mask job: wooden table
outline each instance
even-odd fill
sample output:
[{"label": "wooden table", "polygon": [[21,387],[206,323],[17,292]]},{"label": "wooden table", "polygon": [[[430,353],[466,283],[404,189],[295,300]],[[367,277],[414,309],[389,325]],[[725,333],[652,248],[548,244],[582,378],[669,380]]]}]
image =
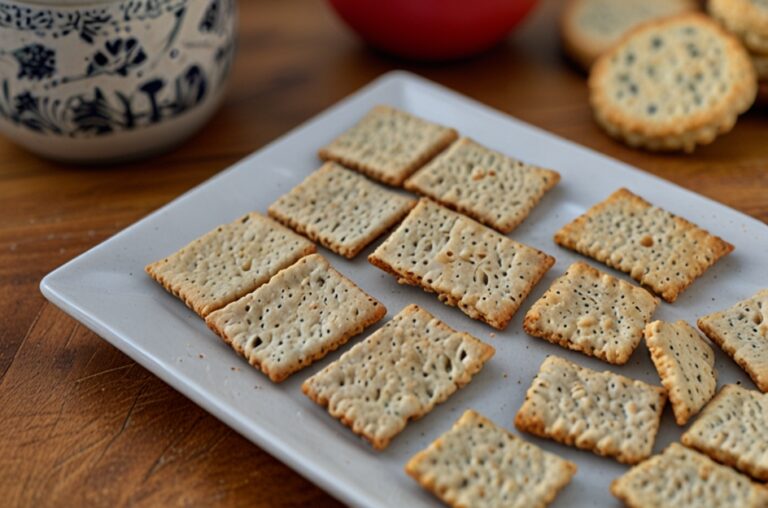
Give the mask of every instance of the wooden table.
[{"label": "wooden table", "polygon": [[229,429],[102,340],[46,302],[37,289],[42,276],[332,104],[384,72],[397,67],[408,69],[545,129],[625,161],[768,222],[768,117],[757,107],[742,118],[733,132],[691,155],[657,155],[629,149],[606,137],[591,120],[583,76],[561,58],[554,21],[558,0],[545,0],[524,26],[499,47],[473,59],[442,65],[411,64],[377,54],[360,44],[318,0],[286,1],[241,1],[240,51],[227,101],[207,127],[176,151],[149,161],[121,166],[88,169],[45,162],[0,139],[0,422],[0,489],[3,505],[158,505],[162,504],[288,506],[336,506],[338,502]]}]

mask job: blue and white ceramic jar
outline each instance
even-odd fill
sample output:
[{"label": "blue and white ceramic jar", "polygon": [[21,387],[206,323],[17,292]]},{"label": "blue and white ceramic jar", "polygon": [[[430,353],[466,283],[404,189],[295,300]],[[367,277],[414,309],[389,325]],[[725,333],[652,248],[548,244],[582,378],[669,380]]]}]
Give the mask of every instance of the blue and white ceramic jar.
[{"label": "blue and white ceramic jar", "polygon": [[136,158],[174,145],[193,133],[212,115],[221,99],[234,54],[236,30],[236,0],[0,0],[0,132],[32,151],[47,157],[71,161],[98,161]]}]

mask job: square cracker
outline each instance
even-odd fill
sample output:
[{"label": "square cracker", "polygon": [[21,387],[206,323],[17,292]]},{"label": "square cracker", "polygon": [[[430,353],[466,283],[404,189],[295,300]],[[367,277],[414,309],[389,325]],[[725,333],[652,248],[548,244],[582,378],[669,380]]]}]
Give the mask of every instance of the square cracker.
[{"label": "square cracker", "polygon": [[560,245],[595,259],[613,268],[627,273],[636,280],[651,289],[669,303],[674,302],[682,291],[719,259],[734,250],[732,245],[687,221],[651,204],[622,187],[606,200],[596,205],[556,233],[554,240]]},{"label": "square cracker", "polygon": [[559,357],[551,356],[546,358],[528,390],[523,404],[515,417],[515,424],[518,429],[542,437],[547,437],[564,444],[591,451],[599,455],[614,457],[621,463],[634,464],[646,458],[651,454],[666,397],[665,391],[661,388],[606,371],[600,372],[585,368]]},{"label": "square cracker", "polygon": [[404,429],[408,421],[420,418],[430,412],[435,405],[445,400],[458,389],[470,382],[472,378],[494,354],[494,348],[466,333],[457,332],[415,304],[405,308],[388,323],[344,354],[339,359],[305,381],[302,386],[303,392],[317,403],[327,408],[329,413],[371,443],[376,450],[384,449],[395,436]]},{"label": "square cracker", "polygon": [[525,219],[547,191],[556,185],[561,176],[557,172],[528,164],[485,147],[467,138],[462,138],[405,181],[405,188],[427,196],[450,208],[461,212],[504,233],[510,233]]},{"label": "square cracker", "polygon": [[337,271],[318,253],[306,257],[275,275],[269,282],[244,297],[209,315],[205,320],[208,326],[252,365],[258,368],[274,382],[279,382],[344,344],[352,337],[379,320],[387,313],[385,307]]},{"label": "square cracker", "polygon": [[714,365],[715,357],[712,349],[692,326],[683,321],[672,322],[656,321],[645,327],[645,341],[662,384],[666,390],[678,425],[685,425],[690,418],[698,413],[716,392],[717,374]]},{"label": "square cracker", "polygon": [[454,129],[435,124],[391,107],[381,105],[374,108],[354,126],[319,151],[320,158],[337,162],[366,174],[371,177],[388,184],[398,186],[410,175],[456,139],[458,135]]},{"label": "square cracker", "polygon": [[765,486],[752,482],[750,478],[713,461],[706,456],[673,442],[661,453],[632,468],[611,483],[611,493],[631,508],[697,508],[704,506],[725,507],[763,508],[768,505],[768,490]]},{"label": "square cracker", "polygon": [[698,320],[698,326],[711,340],[717,344],[741,366],[749,375],[760,390],[768,393],[768,289],[764,289],[748,299],[739,302],[724,311],[714,313],[703,317]]},{"label": "square cracker", "polygon": [[584,263],[578,262],[571,265],[563,275],[559,277],[526,314],[523,325],[526,332],[567,348],[619,365],[626,363],[641,340],[645,329],[659,301],[645,290],[612,276],[599,271]]},{"label": "square cracker", "polygon": [[718,461],[748,474],[757,479],[764,481],[768,481],[768,430],[766,426],[768,419],[768,394],[764,394],[735,385],[725,385],[682,436],[681,441],[687,446],[697,449]]},{"label": "square cracker", "polygon": [[255,212],[244,216],[231,223],[221,226],[198,238],[168,257],[147,265],[145,269],[148,274],[202,317],[232,302],[262,285],[280,270],[291,265],[301,258],[316,251],[313,243],[269,218]]},{"label": "square cracker", "polygon": [[538,508],[547,506],[571,480],[576,471],[576,465],[519,438],[472,410],[467,410],[451,429],[409,460],[405,468],[406,472],[425,488],[451,507],[483,507]]},{"label": "square cracker", "polygon": [[554,262],[554,258],[529,246],[516,242],[473,220],[423,198],[399,226],[368,258],[372,264],[398,277],[399,283],[421,286],[424,290],[437,293],[441,301],[449,305],[458,307],[470,317],[481,320],[498,329],[504,329],[525,298]]},{"label": "square cracker", "polygon": [[415,204],[415,200],[390,191],[366,178],[335,163],[329,162],[311,174],[301,183],[270,206],[268,212],[271,217],[320,243],[335,252],[351,259],[370,243],[404,217]]}]

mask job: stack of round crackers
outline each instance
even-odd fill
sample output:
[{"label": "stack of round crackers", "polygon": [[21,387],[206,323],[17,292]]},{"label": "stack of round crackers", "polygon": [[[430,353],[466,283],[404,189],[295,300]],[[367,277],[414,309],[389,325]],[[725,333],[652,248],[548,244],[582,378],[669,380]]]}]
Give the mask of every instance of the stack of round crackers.
[{"label": "stack of round crackers", "polygon": [[761,85],[768,85],[768,2],[757,0],[709,0],[708,5],[708,12],[729,30],[736,35],[748,50]]}]

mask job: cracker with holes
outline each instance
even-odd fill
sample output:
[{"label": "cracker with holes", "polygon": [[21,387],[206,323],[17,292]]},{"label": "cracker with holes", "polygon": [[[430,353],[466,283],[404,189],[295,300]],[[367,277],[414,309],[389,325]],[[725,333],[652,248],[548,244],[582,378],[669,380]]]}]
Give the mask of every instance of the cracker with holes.
[{"label": "cracker with holes", "polygon": [[434,494],[450,507],[477,507],[543,508],[553,501],[558,494],[571,480],[576,471],[576,465],[519,438],[472,410],[467,410],[451,429],[409,460],[405,468],[406,472],[423,487]]},{"label": "cracker with holes", "polygon": [[327,408],[330,414],[368,441],[378,450],[386,448],[392,439],[403,430],[408,421],[420,418],[430,412],[435,405],[445,400],[458,389],[470,382],[472,378],[494,354],[494,348],[466,333],[457,332],[416,305],[410,305],[366,339],[342,355],[339,359],[305,381],[302,386],[303,392],[318,404]]},{"label": "cracker with holes", "polygon": [[229,224],[223,225],[195,240],[166,258],[147,265],[145,269],[148,274],[202,317],[234,301],[265,283],[280,270],[291,265],[301,258],[316,251],[313,243],[271,219],[253,212]]},{"label": "cracker with holes", "polygon": [[717,261],[732,251],[733,246],[682,218],[649,203],[642,198],[622,188],[612,194],[609,198],[593,207],[556,233],[554,239],[557,244],[602,262],[611,267],[629,274],[633,278],[670,303],[674,302],[682,291]]},{"label": "cracker with holes", "polygon": [[246,296],[207,316],[206,324],[238,353],[275,382],[279,382],[346,343],[349,339],[381,319],[386,313],[385,307],[337,271],[321,255],[313,254],[301,259],[292,266],[281,271],[268,282]]},{"label": "cracker with holes", "polygon": [[557,184],[560,177],[557,172],[528,164],[483,146],[467,138],[462,138],[405,181],[405,188],[429,197],[450,208],[461,212],[504,233],[510,233],[525,219],[547,191]]},{"label": "cracker with holes", "polygon": [[613,364],[621,365],[627,362],[642,338],[644,329],[658,304],[658,300],[645,290],[597,270],[584,263],[578,262],[571,265],[568,269],[527,312],[522,326],[528,334],[545,339],[555,344],[596,357]]},{"label": "cracker with holes", "polygon": [[440,300],[449,305],[458,307],[468,316],[482,321],[498,329],[504,329],[530,291],[554,263],[554,258],[529,246],[513,241],[497,232],[474,221],[424,198],[417,205],[399,226],[368,258],[372,264],[396,276],[399,283],[419,286],[429,292],[436,292]]},{"label": "cracker with holes", "polygon": [[542,364],[526,394],[525,400],[515,418],[515,425],[519,430],[582,449],[589,450],[601,456],[613,457],[624,464],[636,464],[650,455],[660,423],[660,418],[666,399],[666,393],[662,388],[606,371],[600,373],[555,356],[549,356]]},{"label": "cracker with holes", "polygon": [[712,349],[692,326],[683,321],[672,323],[656,320],[645,328],[645,341],[662,384],[666,390],[678,425],[685,425],[692,416],[696,415],[715,394],[717,381],[717,375],[714,365],[714,353]]},{"label": "cracker with holes", "polygon": [[673,442],[662,453],[651,458],[634,467],[611,483],[611,493],[622,501],[626,506],[634,508],[674,508],[729,507],[760,508],[768,506],[768,490],[765,486],[754,482],[748,477],[713,461],[706,456]]},{"label": "cracker with holes", "polygon": [[398,194],[370,181],[366,178],[335,163],[329,162],[311,174],[301,183],[270,206],[268,212],[270,216],[343,256],[353,258],[370,243],[404,217],[416,203],[413,199]]},{"label": "cracker with holes", "polygon": [[764,394],[735,385],[725,385],[682,436],[681,440],[685,445],[701,451],[717,461],[735,468],[761,481],[768,481],[768,432],[765,425],[768,420],[768,394]]},{"label": "cracker with holes", "polygon": [[458,138],[457,132],[453,129],[436,124],[391,107],[382,105],[374,108],[354,126],[319,151],[319,155],[323,160],[334,161],[361,172],[384,183],[397,186],[401,185],[406,178]]},{"label": "cracker with holes", "polygon": [[699,13],[688,13],[646,23],[633,30],[594,63],[589,78],[590,100],[596,121],[612,136],[632,146],[655,150],[680,150],[691,152],[698,145],[711,143],[717,136],[731,130],[739,114],[745,112],[754,102],[757,92],[756,74],[748,53],[737,39],[709,17]]},{"label": "cracker with holes", "polygon": [[759,55],[768,55],[768,3],[763,0],[708,0],[707,4],[708,12],[731,32],[737,35],[743,44],[752,52]]},{"label": "cracker with holes", "polygon": [[611,48],[627,32],[642,23],[655,19],[697,9],[697,1],[691,0],[569,0],[562,11],[560,23],[562,43],[568,55],[587,71],[597,58]]},{"label": "cracker with holes", "polygon": [[736,361],[738,365],[746,371],[760,390],[768,393],[768,289],[764,289],[747,299],[739,302],[724,311],[716,312],[698,319],[698,327],[714,342]]}]

